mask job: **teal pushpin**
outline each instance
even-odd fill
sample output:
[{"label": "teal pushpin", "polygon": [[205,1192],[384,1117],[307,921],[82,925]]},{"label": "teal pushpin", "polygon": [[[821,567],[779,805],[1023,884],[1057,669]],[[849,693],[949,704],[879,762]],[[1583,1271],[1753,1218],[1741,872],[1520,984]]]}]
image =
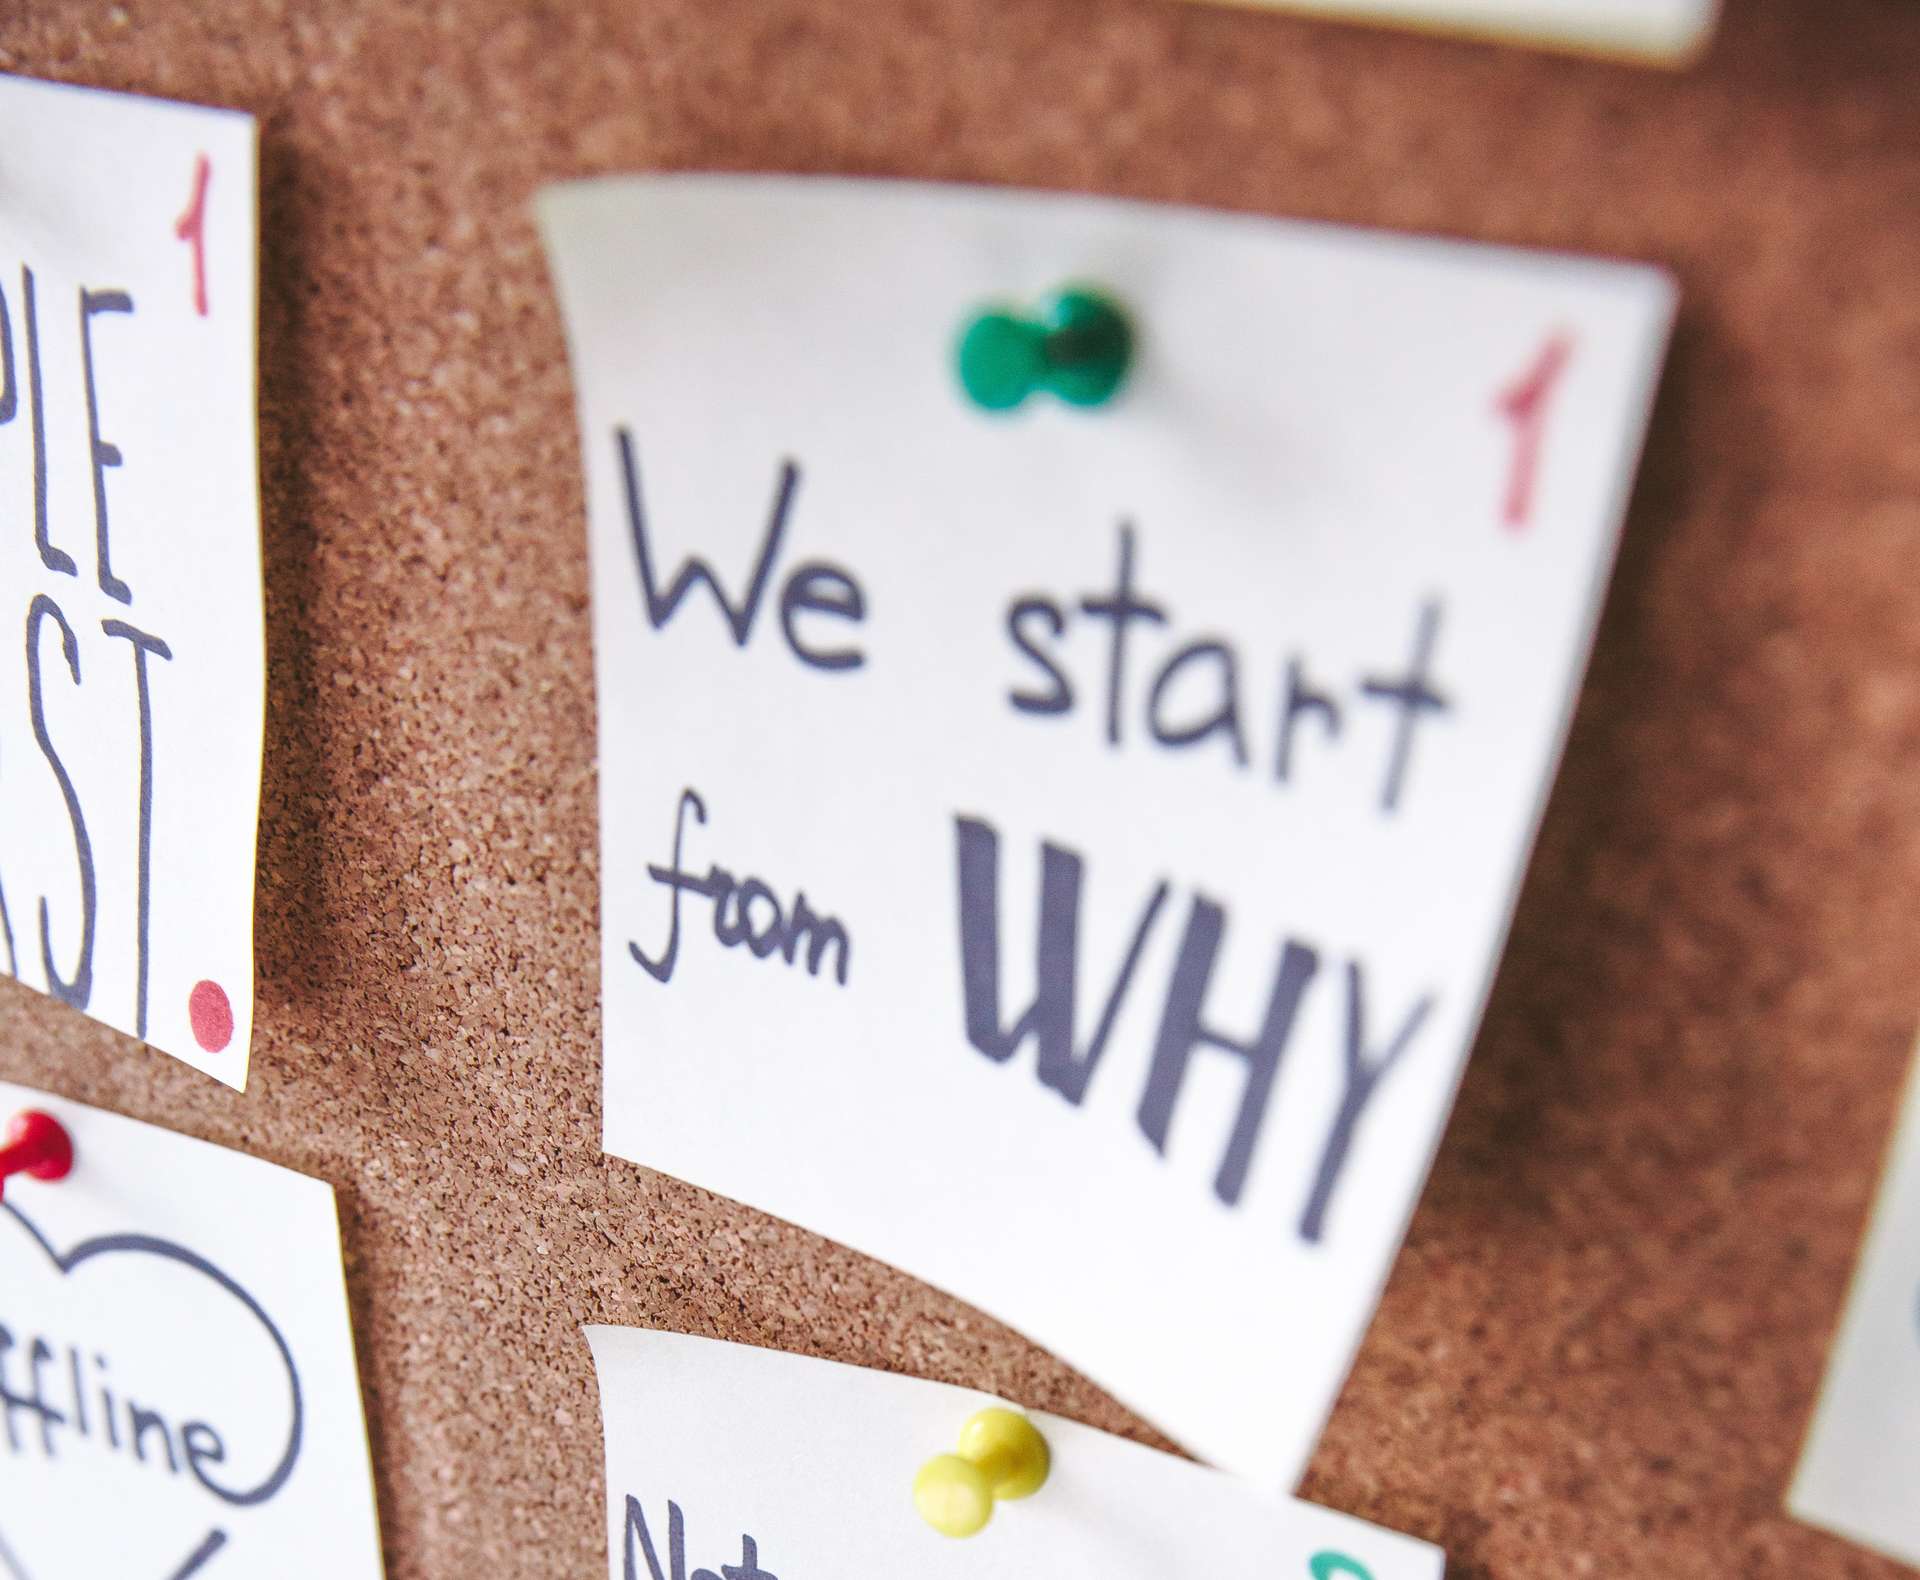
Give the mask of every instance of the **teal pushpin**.
[{"label": "teal pushpin", "polygon": [[1043,389],[1074,406],[1095,407],[1110,401],[1123,384],[1132,360],[1133,334],[1130,322],[1118,306],[1098,292],[1075,287],[1053,295],[1035,317],[1025,317],[1003,310],[985,310],[971,319],[958,344],[956,360],[959,379],[969,398],[982,409],[997,412],[1015,409],[1033,392]]}]

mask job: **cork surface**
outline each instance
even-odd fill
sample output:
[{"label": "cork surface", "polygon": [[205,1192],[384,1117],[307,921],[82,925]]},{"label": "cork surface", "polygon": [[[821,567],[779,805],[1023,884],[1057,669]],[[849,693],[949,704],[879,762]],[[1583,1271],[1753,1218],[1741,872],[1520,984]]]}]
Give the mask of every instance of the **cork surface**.
[{"label": "cork surface", "polygon": [[972,1384],[1140,1437],[1153,1434],[1059,1363],[967,1307],[821,1239],[599,1153],[594,728],[582,490],[562,337],[527,204],[546,180],[603,171],[682,168],[862,172],[1078,189],[1659,259],[1682,281],[1682,317],[1595,662],[1482,1036],[1405,1252],[1303,1489],[1312,1497],[1444,1544],[1455,1576],[1894,1576],[1896,1568],[1787,1520],[1779,1509],[1851,1267],[1915,1022],[1920,774],[1920,8],[1901,0],[1734,0],[1712,51],[1682,75],[1163,0],[450,0],[431,6],[267,0],[19,0],[0,9],[0,69],[250,109],[263,126],[262,430],[271,679],[259,889],[259,1014],[252,1090],[241,1097],[9,983],[0,983],[0,1074],[261,1154],[337,1185],[392,1577],[603,1575],[602,1449],[583,1321],[654,1324]]}]

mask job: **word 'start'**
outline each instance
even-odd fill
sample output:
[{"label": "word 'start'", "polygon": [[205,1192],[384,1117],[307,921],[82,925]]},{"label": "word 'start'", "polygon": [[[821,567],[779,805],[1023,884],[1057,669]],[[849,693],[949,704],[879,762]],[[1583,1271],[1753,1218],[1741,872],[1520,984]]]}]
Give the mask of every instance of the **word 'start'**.
[{"label": "word 'start'", "polygon": [[255,124],[247,115],[0,77],[0,590],[0,773],[0,969],[239,1088],[246,1083],[253,1005],[252,929],[264,687],[264,640],[255,424],[256,234]]},{"label": "word 'start'", "polygon": [[[1668,280],[1651,269],[1108,201],[823,179],[660,177],[581,184],[546,193],[541,212],[568,325],[586,461],[600,710],[606,1147],[872,1252],[990,1310],[1069,1360],[1202,1457],[1277,1487],[1297,1478],[1379,1294],[1467,1055],[1588,646],[1674,305]],[[952,344],[983,303],[1019,307],[1078,280],[1129,311],[1140,351],[1119,399],[1090,412],[1039,395],[1012,415],[983,414],[956,387]]]},{"label": "word 'start'", "polygon": [[1793,1515],[1920,1567],[1920,1066],[1917,1062],[1908,1087],[1873,1217],[1823,1384],[1819,1405],[1788,1500]]},{"label": "word 'start'", "polygon": [[7,1580],[63,1580],[72,1576],[154,1577],[272,1575],[283,1580],[375,1580],[382,1573],[377,1521],[331,1188],[254,1158],[105,1112],[0,1082],[0,1119],[26,1107],[49,1111],[73,1136],[74,1171],[57,1184],[10,1178],[0,1205],[0,1445],[0,1575]]},{"label": "word 'start'", "polygon": [[915,1473],[930,1456],[952,1449],[963,1422],[989,1400],[962,1388],[714,1340],[621,1327],[589,1327],[606,1431],[610,1580],[689,1580],[702,1573],[738,1580],[797,1580],[843,1574],[906,1574],[929,1580],[980,1580],[1013,1574],[1045,1574],[1063,1580],[1210,1580],[1222,1574],[1254,1573],[1280,1580],[1440,1580],[1445,1555],[1430,1545],[1312,1504],[1266,1494],[1204,1467],[1058,1417],[1032,1413],[1050,1448],[1050,1474],[1036,1494],[1000,1505],[984,1532],[962,1541],[939,1535],[922,1520],[911,1495]]}]

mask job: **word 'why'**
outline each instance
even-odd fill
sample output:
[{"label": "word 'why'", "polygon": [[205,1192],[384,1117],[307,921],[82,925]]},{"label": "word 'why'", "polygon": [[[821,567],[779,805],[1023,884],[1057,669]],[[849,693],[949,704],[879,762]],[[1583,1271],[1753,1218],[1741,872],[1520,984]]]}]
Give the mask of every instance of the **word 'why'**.
[{"label": "word 'why'", "polygon": [[[1104,1054],[1147,943],[1171,894],[1168,880],[1160,880],[1145,901],[1093,1032],[1083,1048],[1075,1044],[1075,1012],[1084,857],[1052,842],[1043,843],[1035,952],[1037,989],[1034,1000],[1010,1027],[1002,1018],[1000,984],[999,837],[994,827],[974,817],[955,819],[961,970],[967,1040],[987,1058],[1004,1063],[1029,1039],[1036,1045],[1038,1079],[1077,1108]],[[1165,1154],[1175,1107],[1197,1048],[1209,1047],[1245,1063],[1244,1093],[1214,1181],[1215,1194],[1229,1206],[1238,1204],[1302,1000],[1320,970],[1320,952],[1306,941],[1284,938],[1260,1029],[1250,1038],[1237,1037],[1208,1024],[1203,1014],[1228,918],[1224,906],[1195,892],[1167,984],[1144,1091],[1136,1110],[1136,1124],[1157,1153]],[[1402,1059],[1433,1007],[1432,995],[1419,997],[1382,1049],[1367,1047],[1365,970],[1358,959],[1347,961],[1343,1094],[1328,1129],[1297,1231],[1302,1241],[1318,1242],[1362,1116],[1387,1073]]]}]

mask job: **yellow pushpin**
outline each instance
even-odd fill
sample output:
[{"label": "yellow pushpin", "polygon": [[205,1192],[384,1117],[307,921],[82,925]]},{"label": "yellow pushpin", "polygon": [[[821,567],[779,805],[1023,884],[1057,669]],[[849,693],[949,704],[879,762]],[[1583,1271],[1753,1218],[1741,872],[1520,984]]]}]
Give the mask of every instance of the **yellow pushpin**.
[{"label": "yellow pushpin", "polygon": [[934,1529],[949,1537],[971,1537],[987,1525],[997,1501],[1028,1497],[1044,1484],[1050,1471],[1050,1453],[1044,1437],[1024,1414],[1002,1407],[988,1407],[971,1416],[962,1427],[957,1453],[939,1454],[925,1463],[914,1480],[913,1497],[920,1514]]}]

